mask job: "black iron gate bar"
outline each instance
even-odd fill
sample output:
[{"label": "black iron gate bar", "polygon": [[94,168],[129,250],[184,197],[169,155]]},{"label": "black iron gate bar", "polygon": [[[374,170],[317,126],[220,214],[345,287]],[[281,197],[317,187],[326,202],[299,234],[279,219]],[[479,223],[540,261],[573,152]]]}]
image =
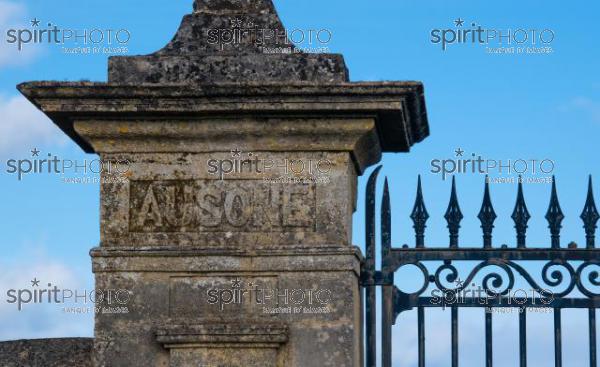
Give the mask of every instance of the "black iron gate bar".
[{"label": "black iron gate bar", "polygon": [[[419,367],[425,366],[425,307],[451,307],[451,359],[453,367],[458,367],[458,307],[519,307],[520,367],[527,367],[526,326],[526,309],[534,307],[549,307],[553,309],[554,319],[554,348],[555,366],[562,366],[561,308],[587,308],[589,329],[589,359],[591,367],[597,367],[596,336],[596,308],[600,308],[600,295],[587,288],[583,281],[585,269],[592,266],[600,267],[600,249],[595,248],[595,233],[600,216],[594,201],[591,175],[588,184],[587,198],[581,216],[586,234],[586,247],[580,250],[572,241],[567,248],[560,247],[560,233],[564,216],[560,207],[554,177],[552,187],[550,204],[545,217],[549,224],[551,239],[551,248],[526,248],[526,232],[530,215],[526,206],[521,181],[518,185],[517,200],[512,216],[515,226],[517,247],[512,249],[503,244],[500,249],[492,247],[494,222],[497,217],[492,205],[488,181],[486,177],[482,207],[478,215],[483,233],[483,247],[459,247],[459,229],[463,215],[459,206],[455,180],[453,176],[449,207],[445,214],[449,234],[449,248],[426,248],[425,243],[425,227],[429,217],[424,202],[420,176],[418,180],[416,200],[410,217],[414,223],[415,247],[392,248],[391,243],[391,215],[390,198],[387,177],[385,181],[381,207],[381,271],[376,270],[375,258],[376,226],[375,216],[376,198],[375,192],[380,166],[374,170],[367,183],[366,208],[366,255],[361,278],[362,284],[365,289],[365,309],[366,367],[376,367],[376,287],[382,287],[382,329],[381,333],[382,367],[392,367],[392,326],[401,312],[417,308],[418,358]],[[506,274],[509,284],[495,271],[482,278],[482,289],[493,298],[484,305],[475,297],[464,298],[459,306],[433,302],[433,297],[421,297],[432,282],[441,291],[461,292],[481,270],[490,266],[500,267]],[[541,273],[544,285],[551,287],[565,287],[563,291],[555,293],[550,297],[542,297],[547,303],[527,297],[509,299],[505,297],[514,285],[516,272],[537,292],[542,295],[546,292],[523,267],[515,261],[546,261]],[[410,294],[400,291],[394,284],[394,272],[401,267],[414,264],[423,273],[424,281],[420,290]],[[492,367],[492,312],[485,312],[485,343],[486,367]],[[453,261],[480,261],[462,283]],[[592,286],[600,286],[600,273],[596,270],[589,272],[587,279]],[[433,275],[423,263],[429,261],[443,261]],[[441,281],[443,271],[448,273],[445,278],[448,283],[459,282],[455,288],[446,288]],[[576,288],[586,298],[569,298],[568,295]],[[569,261],[582,262],[576,268]],[[554,267],[561,267],[563,271],[549,270]],[[569,273],[566,280],[562,273]]]}]

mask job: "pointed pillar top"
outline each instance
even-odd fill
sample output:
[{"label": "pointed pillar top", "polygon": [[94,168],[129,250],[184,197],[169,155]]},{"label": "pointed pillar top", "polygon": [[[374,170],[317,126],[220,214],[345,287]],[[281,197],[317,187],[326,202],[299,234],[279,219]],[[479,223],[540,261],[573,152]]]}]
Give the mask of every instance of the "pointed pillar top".
[{"label": "pointed pillar top", "polygon": [[275,13],[274,5],[273,5],[272,0],[195,0],[193,5],[194,13],[212,13],[219,14],[242,13]]},{"label": "pointed pillar top", "polygon": [[[323,53],[316,54],[300,52],[289,39],[271,0],[195,0],[194,5],[194,12],[185,16],[174,38],[162,49],[150,55],[138,56],[117,56],[109,58],[109,82],[119,84],[211,84],[227,82],[309,82],[317,84],[339,83],[349,81],[348,72],[342,55]],[[308,36],[310,30],[298,30]]]},{"label": "pointed pillar top", "polygon": [[[109,58],[109,82],[64,82],[50,81],[21,83],[17,88],[87,152],[107,153],[160,151],[165,152],[205,152],[223,148],[222,141],[239,138],[247,148],[272,151],[303,150],[353,151],[358,172],[378,160],[381,152],[407,152],[411,146],[427,137],[429,133],[423,86],[421,82],[350,82],[343,57],[338,54],[314,54],[298,52],[286,39],[284,29],[271,0],[194,0],[194,11],[184,16],[178,31],[167,45],[152,54],[137,56],[117,56]],[[115,125],[128,119],[139,121],[130,128],[111,130]],[[222,121],[228,121],[215,130],[206,130],[204,121]],[[265,48],[274,46],[288,47],[295,52],[266,52]],[[247,35],[258,30],[268,33],[254,43]],[[157,128],[160,121],[170,121],[164,128]],[[142,136],[158,144],[146,144]],[[336,123],[346,124],[344,129],[338,129]],[[301,131],[297,124],[301,122],[306,129]],[[257,120],[247,126],[248,118]],[[278,30],[280,37],[272,37]]]}]

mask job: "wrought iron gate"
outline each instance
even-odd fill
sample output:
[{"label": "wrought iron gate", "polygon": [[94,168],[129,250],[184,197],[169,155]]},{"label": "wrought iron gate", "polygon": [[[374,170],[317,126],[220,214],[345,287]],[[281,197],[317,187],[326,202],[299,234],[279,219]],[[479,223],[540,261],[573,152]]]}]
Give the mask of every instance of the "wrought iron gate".
[{"label": "wrought iron gate", "polygon": [[[516,247],[492,247],[492,234],[496,214],[493,208],[487,178],[484,191],[483,204],[478,215],[483,233],[482,246],[459,246],[459,227],[463,218],[456,193],[456,184],[453,178],[449,205],[445,215],[449,232],[449,246],[443,248],[425,246],[425,229],[429,215],[426,209],[419,176],[415,205],[410,217],[414,223],[415,247],[405,245],[400,248],[391,247],[391,218],[390,195],[386,177],[381,206],[381,270],[376,270],[375,254],[376,230],[375,208],[376,200],[375,189],[380,166],[371,175],[368,181],[366,199],[366,255],[361,278],[365,293],[365,309],[366,367],[375,367],[377,358],[376,337],[377,326],[376,288],[381,286],[381,347],[383,367],[392,367],[392,326],[401,312],[417,308],[418,366],[425,367],[425,307],[447,307],[451,309],[451,366],[458,367],[458,329],[459,307],[485,307],[485,353],[486,367],[492,367],[492,335],[493,315],[490,311],[495,307],[519,307],[519,353],[520,367],[527,366],[526,324],[528,308],[548,307],[552,312],[554,320],[554,366],[562,366],[561,310],[573,308],[588,309],[589,366],[597,367],[596,340],[596,308],[600,308],[600,294],[596,291],[600,285],[600,249],[595,248],[595,232],[599,215],[594,202],[591,176],[589,180],[587,197],[581,217],[586,235],[586,248],[579,248],[572,242],[566,247],[560,247],[560,233],[564,216],[560,207],[555,183],[553,181],[549,208],[546,214],[551,236],[551,248],[531,247],[526,246],[526,232],[530,215],[526,206],[521,182],[519,182],[516,203],[512,216],[516,231]],[[414,293],[405,293],[394,285],[394,272],[408,264],[416,266],[423,274],[423,286]],[[496,271],[483,276],[478,296],[461,297],[459,302],[448,302],[448,297],[426,297],[425,292],[432,287],[456,300],[482,269],[494,266],[502,270],[507,281]],[[542,283],[538,283],[526,268],[519,264],[524,261],[543,261],[544,265],[541,271]],[[530,294],[511,294],[515,281],[515,271],[534,291]],[[474,261],[479,262],[461,282],[455,262]],[[426,264],[441,263],[431,274]],[[546,286],[563,290],[555,293],[545,288]],[[444,285],[444,273],[446,283],[456,283],[455,288]],[[578,297],[570,296],[574,290],[579,293]]]}]

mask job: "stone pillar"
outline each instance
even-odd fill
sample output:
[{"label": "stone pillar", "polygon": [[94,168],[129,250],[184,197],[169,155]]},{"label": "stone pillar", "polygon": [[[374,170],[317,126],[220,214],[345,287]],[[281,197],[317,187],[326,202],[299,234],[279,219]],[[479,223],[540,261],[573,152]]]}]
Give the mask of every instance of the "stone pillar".
[{"label": "stone pillar", "polygon": [[[300,53],[280,37],[260,43],[241,37],[238,42],[217,44],[211,36],[226,29],[243,29],[247,25],[284,32],[271,1],[197,0],[192,14],[185,16],[176,37],[160,51],[148,56],[114,57],[109,60],[109,83],[30,82],[19,85],[19,89],[87,152],[99,154],[104,162],[121,162],[121,175],[103,174],[101,186],[101,243],[91,251],[97,290],[128,290],[101,304],[109,311],[125,311],[107,306],[126,306],[126,312],[96,314],[94,366],[290,366],[360,366],[361,355],[360,250],[352,245],[352,215],[356,205],[357,176],[380,159],[382,151],[405,151],[429,134],[420,82],[350,83],[342,55]],[[289,49],[291,53],[271,54],[264,45]]]}]

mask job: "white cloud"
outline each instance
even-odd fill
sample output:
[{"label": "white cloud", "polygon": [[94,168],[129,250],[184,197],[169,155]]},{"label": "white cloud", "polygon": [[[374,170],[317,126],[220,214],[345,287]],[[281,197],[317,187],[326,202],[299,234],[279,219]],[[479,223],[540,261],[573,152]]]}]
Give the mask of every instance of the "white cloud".
[{"label": "white cloud", "polygon": [[586,97],[577,97],[571,101],[571,106],[575,109],[579,110],[588,114],[594,122],[600,122],[600,101],[596,101]]},{"label": "white cloud", "polygon": [[12,20],[18,16],[23,15],[24,11],[24,5],[13,2],[2,0],[0,3],[0,24],[5,25],[9,24]]},{"label": "white cloud", "polygon": [[0,30],[3,32],[0,35],[0,69],[4,66],[24,65],[28,63],[42,52],[40,47],[27,47],[19,51],[15,44],[9,44],[6,40],[6,31],[9,29],[23,29],[29,28],[27,21],[27,11],[23,4],[11,1],[4,0],[0,0]]},{"label": "white cloud", "polygon": [[600,101],[596,100],[586,97],[575,97],[568,102],[559,107],[559,111],[565,113],[576,113],[583,114],[586,118],[590,118],[594,122],[600,123]]},{"label": "white cloud", "polygon": [[[47,118],[22,96],[7,97],[0,94],[0,157],[4,157],[12,153],[27,151],[32,146],[51,145],[67,141],[63,135]],[[14,44],[6,43],[6,30],[14,28],[29,28],[27,10],[23,4],[14,1],[0,0],[0,72],[3,67],[11,65],[24,65],[41,52],[39,47],[28,47],[19,52]]]},{"label": "white cloud", "polygon": [[[0,340],[85,336],[91,336],[93,332],[93,314],[71,314],[63,312],[61,305],[54,303],[30,303],[23,305],[22,310],[19,311],[15,303],[8,303],[9,298],[7,292],[12,289],[19,290],[32,290],[31,282],[34,278],[40,281],[39,286],[41,290],[51,288],[55,285],[60,289],[67,289],[78,290],[82,293],[86,290],[93,289],[93,285],[85,284],[81,275],[61,259],[54,259],[39,247],[26,252],[17,257],[11,257],[10,261],[5,258],[0,264],[0,308]],[[52,283],[52,287],[47,287],[48,283]]]},{"label": "white cloud", "polygon": [[22,96],[16,96],[8,98],[4,98],[0,95],[0,157],[4,157],[14,152],[19,153],[43,146],[64,144],[67,140],[64,134],[40,111]]}]

